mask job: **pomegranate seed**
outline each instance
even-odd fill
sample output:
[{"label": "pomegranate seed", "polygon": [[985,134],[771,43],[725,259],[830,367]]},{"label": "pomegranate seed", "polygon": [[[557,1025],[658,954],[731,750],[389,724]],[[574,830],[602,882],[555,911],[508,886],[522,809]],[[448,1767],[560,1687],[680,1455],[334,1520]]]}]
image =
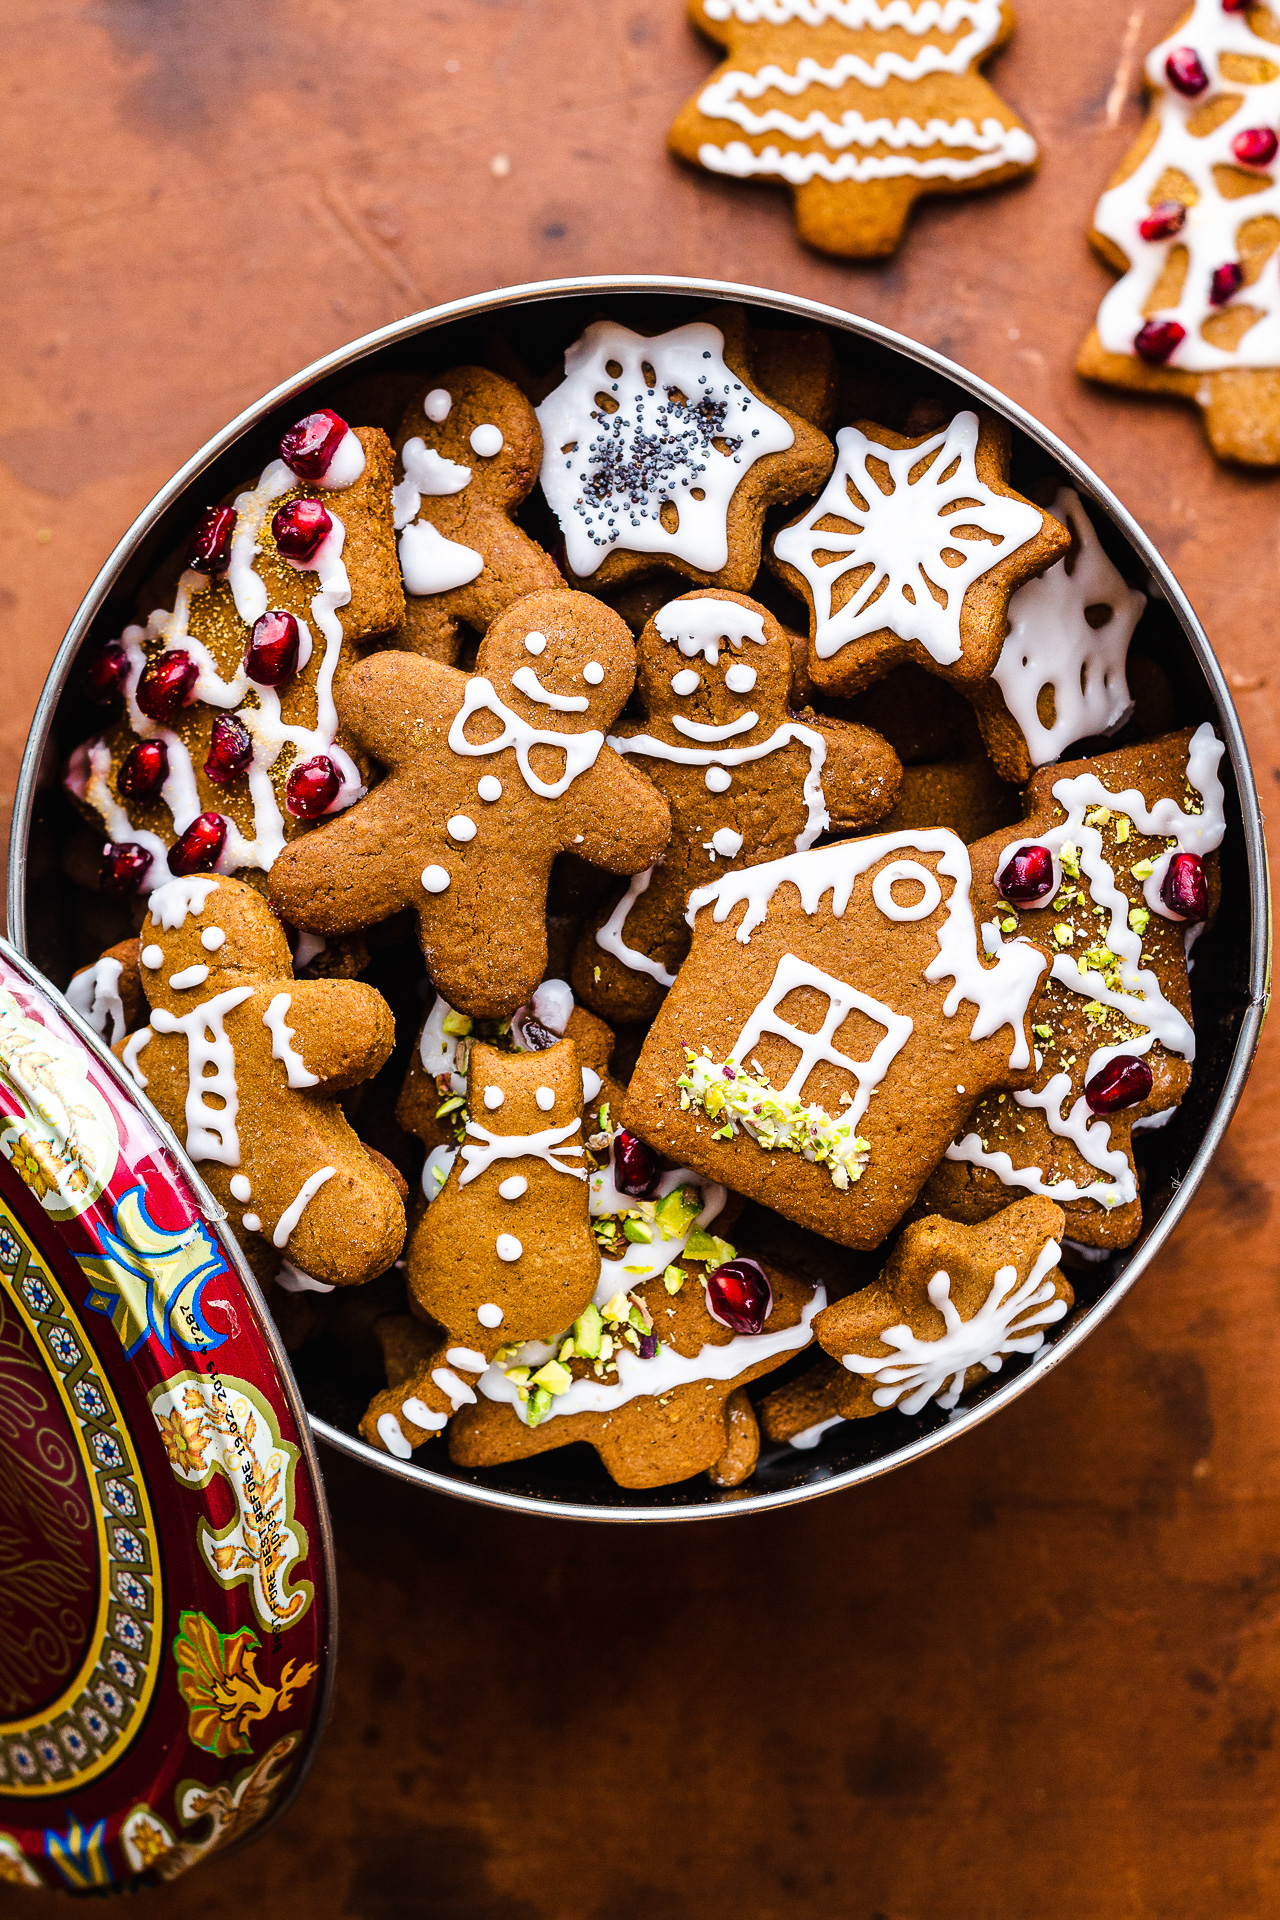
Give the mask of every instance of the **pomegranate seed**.
[{"label": "pomegranate seed", "polygon": [[1235,13],[1246,12],[1256,0],[1222,0],[1223,11],[1227,13]]},{"label": "pomegranate seed", "polygon": [[1151,364],[1161,364],[1167,361],[1185,336],[1185,329],[1178,321],[1164,321],[1148,320],[1139,331],[1134,340],[1134,347],[1138,357]]},{"label": "pomegranate seed", "polygon": [[210,749],[204,768],[207,778],[216,784],[225,784],[246,769],[251,762],[253,751],[253,742],[248,730],[237,717],[222,713],[215,719],[211,736]]},{"label": "pomegranate seed", "polygon": [[169,850],[168,863],[171,873],[180,877],[212,869],[223,851],[227,835],[227,822],[218,812],[208,811],[197,816]]},{"label": "pomegranate seed", "polygon": [[131,799],[147,800],[157,797],[170,773],[167,745],[162,740],[147,740],[136,745],[127,756],[120,770],[117,783],[120,793]]},{"label": "pomegranate seed", "polygon": [[1162,201],[1153,206],[1147,216],[1141,221],[1139,230],[1143,241],[1157,241],[1173,237],[1182,229],[1186,218],[1186,206],[1178,201]]},{"label": "pomegranate seed", "polygon": [[1208,913],[1208,897],[1206,876],[1202,859],[1193,853],[1184,852],[1175,855],[1168,865],[1161,887],[1161,898],[1168,909],[1182,919],[1193,922],[1204,922]]},{"label": "pomegranate seed", "polygon": [[116,640],[99,645],[86,659],[82,672],[82,684],[89,698],[100,704],[107,704],[121,692],[128,675],[128,659],[122,646]]},{"label": "pomegranate seed", "polygon": [[272,530],[281,556],[298,565],[305,565],[313,559],[332,530],[332,517],[321,501],[309,498],[299,498],[285,504],[273,515]]},{"label": "pomegranate seed", "polygon": [[743,1257],[727,1262],[708,1276],[706,1287],[707,1307],[713,1318],[740,1334],[760,1334],[772,1307],[771,1286],[763,1269],[756,1261]]},{"label": "pomegranate seed", "polygon": [[1017,906],[1034,906],[1054,892],[1053,862],[1049,850],[1042,845],[1034,844],[1017,849],[997,876],[996,887],[1004,899]]},{"label": "pomegranate seed", "polygon": [[198,673],[197,665],[183,648],[173,648],[153,656],[146,666],[138,684],[135,697],[140,710],[153,720],[163,721],[172,717],[192,700]]},{"label": "pomegranate seed", "polygon": [[1174,50],[1166,61],[1165,70],[1170,86],[1185,96],[1194,98],[1205,91],[1209,84],[1209,78],[1197,52],[1191,47],[1181,47]]},{"label": "pomegranate seed", "polygon": [[128,896],[141,888],[153,863],[153,856],[145,847],[135,842],[110,843],[104,848],[101,870],[101,885],[104,892],[117,897]]},{"label": "pomegranate seed", "polygon": [[307,819],[317,818],[325,812],[337,797],[343,783],[338,769],[328,756],[322,754],[293,767],[286,782],[286,804],[289,811],[297,817]]},{"label": "pomegranate seed", "polygon": [[619,1191],[631,1197],[647,1198],[653,1195],[661,1177],[662,1167],[659,1158],[648,1145],[631,1132],[623,1129],[615,1137],[613,1149],[615,1183]]},{"label": "pomegranate seed", "polygon": [[1240,288],[1244,279],[1243,269],[1238,262],[1228,262],[1213,271],[1209,298],[1212,305],[1219,307],[1226,305]]},{"label": "pomegranate seed", "polygon": [[224,506],[207,509],[188,540],[185,555],[188,568],[204,574],[224,573],[230,564],[232,538],[238,516],[233,508]]},{"label": "pomegranate seed", "polygon": [[262,686],[278,687],[294,677],[298,669],[300,634],[297,619],[288,612],[274,610],[263,614],[254,624],[245,655],[245,669],[250,679]]},{"label": "pomegranate seed", "polygon": [[1268,167],[1275,158],[1280,142],[1275,131],[1268,127],[1257,127],[1244,130],[1232,139],[1232,151],[1236,160],[1242,165],[1261,168]]},{"label": "pomegranate seed", "polygon": [[347,422],[330,409],[321,409],[305,417],[287,431],[280,441],[280,457],[301,479],[322,480],[348,428]]},{"label": "pomegranate seed", "polygon": [[1117,1055],[1086,1083],[1084,1090],[1086,1102],[1094,1113],[1107,1114],[1139,1104],[1151,1091],[1153,1080],[1151,1070],[1144,1060],[1132,1055]]}]

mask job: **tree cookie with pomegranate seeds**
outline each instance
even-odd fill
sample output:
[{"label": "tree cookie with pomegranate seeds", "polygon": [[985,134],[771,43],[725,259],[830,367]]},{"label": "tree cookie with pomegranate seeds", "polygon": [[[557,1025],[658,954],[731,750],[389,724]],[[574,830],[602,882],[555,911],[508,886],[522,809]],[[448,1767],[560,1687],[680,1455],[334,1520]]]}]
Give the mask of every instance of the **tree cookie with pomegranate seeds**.
[{"label": "tree cookie with pomegranate seeds", "polygon": [[405,1216],[400,1193],[381,1160],[362,1145],[343,1115],[338,1095],[375,1074],[390,1055],[395,1035],[390,1010],[373,987],[357,981],[295,981],[284,936],[273,912],[255,889],[232,879],[211,876],[172,880],[152,893],[140,943],[141,976],[150,1011],[149,1023],[114,1047],[140,1088],[183,1140],[264,1284],[284,1260],[325,1285],[356,1285],[389,1268],[404,1242]]},{"label": "tree cookie with pomegranate seeds", "polygon": [[1187,1091],[1195,1053],[1187,964],[1188,943],[1209,918],[1218,891],[1216,850],[1224,832],[1223,793],[1217,770],[1223,747],[1207,724],[1145,745],[1040,770],[1028,790],[1026,815],[1017,833],[1003,830],[971,848],[977,910],[996,919],[1006,937],[1032,937],[1054,955],[1031,1014],[1037,1071],[1029,1087],[983,1103],[953,1141],[924,1191],[927,1205],[962,1221],[982,1220],[1021,1190],[1045,1196],[1066,1210],[1069,1238],[1089,1246],[1116,1248],[1132,1244],[1143,1218],[1131,1136],[1136,1127],[1162,1124]]},{"label": "tree cookie with pomegranate seeds", "polygon": [[479,1018],[507,1017],[528,998],[546,972],[546,899],[553,859],[569,849],[612,873],[629,874],[652,864],[670,836],[670,809],[650,782],[606,745],[605,731],[622,711],[635,680],[635,645],[622,619],[592,596],[565,590],[527,596],[497,620],[482,642],[472,675],[414,655],[384,651],[354,667],[340,693],[341,717],[356,741],[389,770],[379,786],[344,815],[288,849],[270,876],[272,901],[294,923],[327,935],[371,925],[406,907],[414,909],[428,972],[450,1006]]},{"label": "tree cookie with pomegranate seeds", "polygon": [[1098,204],[1090,239],[1107,264],[1122,276],[1101,301],[1096,323],[1077,358],[1077,370],[1087,378],[1120,388],[1179,397],[1200,406],[1211,449],[1220,459],[1258,466],[1280,465],[1280,301],[1272,259],[1280,242],[1280,190],[1276,182],[1280,102],[1280,23],[1266,7],[1227,0],[1194,0],[1170,34],[1150,51],[1144,68],[1153,111]]},{"label": "tree cookie with pomegranate seeds", "polygon": [[404,615],[391,508],[392,452],[387,436],[372,428],[350,429],[336,414],[324,409],[300,421],[281,438],[280,455],[232,505],[210,508],[190,534],[173,604],[89,653],[83,676],[91,697],[124,707],[105,733],[82,744],[70,757],[65,785],[81,811],[107,834],[102,873],[103,889],[126,897],[160,884],[171,873],[267,871],[286,843],[315,820],[348,806],[364,789],[364,773],[340,732],[334,697],[355,642],[396,626]]},{"label": "tree cookie with pomegranate seeds", "polygon": [[996,186],[1025,175],[1038,165],[1037,146],[1025,127],[978,70],[1014,33],[1013,9],[999,0],[923,0],[901,6],[880,0],[690,0],[693,24],[726,50],[727,59],[695,99],[683,108],[668,136],[674,154],[722,177],[789,185],[800,239],[825,253],[857,258],[882,257],[898,247],[917,199]]},{"label": "tree cookie with pomegranate seeds", "polygon": [[1037,947],[978,926],[967,849],[948,829],[923,829],[842,842],[729,874],[689,898],[692,948],[645,1042],[621,1116],[624,1125],[659,1150],[845,1247],[877,1246],[911,1204],[946,1146],[986,1093],[1024,1085],[1033,1066],[1028,1015],[1048,959]]},{"label": "tree cookie with pomegranate seeds", "polygon": [[404,623],[396,634],[396,644],[451,665],[458,660],[464,626],[481,633],[524,594],[565,586],[551,556],[516,525],[512,516],[536,485],[542,461],[542,438],[532,405],[512,382],[479,366],[463,366],[433,377],[406,410],[397,438],[399,481],[394,493],[399,556],[406,595]]},{"label": "tree cookie with pomegranate seeds", "polygon": [[72,977],[65,996],[69,1004],[109,1046],[113,1046],[144,1021],[147,1009],[139,959],[139,940],[135,937],[118,943]]},{"label": "tree cookie with pomegranate seeds", "polygon": [[1011,439],[1008,425],[993,414],[965,410],[939,430],[909,437],[867,420],[838,432],[836,468],[815,503],[773,537],[771,559],[782,579],[811,609],[810,674],[815,690],[833,694],[854,695],[895,667],[911,661],[968,692],[992,676],[1008,629],[1007,610],[1011,593],[1066,553],[1071,537],[1059,521],[1008,485]]},{"label": "tree cookie with pomegranate seeds", "polygon": [[894,1408],[908,1417],[920,1413],[930,1401],[949,1413],[965,1391],[1002,1370],[1006,1359],[1034,1354],[1044,1346],[1047,1328],[1064,1319],[1074,1302],[1073,1288],[1059,1267],[1065,1216],[1051,1201],[1024,1198],[976,1227],[930,1217],[906,1226],[877,1283],[827,1308],[814,1325],[824,1350],[838,1361],[845,1377],[838,1410],[843,1419],[860,1419]]},{"label": "tree cookie with pomegranate seeds", "polygon": [[817,490],[831,470],[832,443],[798,413],[762,394],[752,375],[749,331],[741,308],[717,305],[708,316],[654,337],[641,335],[613,320],[596,320],[565,353],[565,376],[536,409],[543,434],[542,490],[561,528],[570,578],[598,592],[660,566],[676,570],[702,586],[748,591],[759,569],[764,512]]},{"label": "tree cookie with pomegranate seeds", "polygon": [[807,849],[830,828],[854,830],[880,819],[895,802],[902,771],[896,755],[878,735],[847,722],[794,713],[789,702],[794,671],[790,637],[768,610],[742,595],[714,591],[690,594],[665,605],[648,624],[638,643],[637,689],[646,716],[620,726],[609,745],[647,773],[672,810],[672,837],[660,860],[607,901],[582,933],[571,975],[576,996],[612,1020],[630,1022],[653,1018],[689,947],[686,902],[691,891],[723,871]]}]

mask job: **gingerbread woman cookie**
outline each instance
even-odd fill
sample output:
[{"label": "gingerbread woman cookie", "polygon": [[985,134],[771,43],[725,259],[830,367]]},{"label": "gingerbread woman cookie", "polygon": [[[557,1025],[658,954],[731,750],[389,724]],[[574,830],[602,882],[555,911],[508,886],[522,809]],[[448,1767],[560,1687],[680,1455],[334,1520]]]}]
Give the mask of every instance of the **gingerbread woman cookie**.
[{"label": "gingerbread woman cookie", "polygon": [[503,1017],[525,1001],[546,971],[546,887],[555,854],[569,849],[611,872],[627,875],[653,863],[670,835],[670,810],[650,782],[606,745],[605,730],[620,713],[635,680],[635,645],[622,619],[591,596],[564,590],[528,596],[496,621],[480,647],[473,676],[409,654],[383,652],[360,664],[344,683],[340,710],[354,738],[390,771],[381,784],[344,816],[289,848],[272,870],[271,899],[293,923],[327,935],[374,924],[405,906],[415,909],[428,971],[450,1005],[476,1017]]},{"label": "gingerbread woman cookie", "polygon": [[396,441],[401,478],[394,492],[399,558],[406,592],[405,621],[396,636],[396,644],[451,665],[457,662],[464,625],[482,634],[494,620],[524,594],[565,585],[551,557],[516,525],[512,516],[536,485],[542,460],[542,436],[531,404],[512,382],[479,366],[463,366],[433,377],[407,408]]},{"label": "gingerbread woman cookie", "polygon": [[809,848],[830,827],[856,831],[883,816],[896,800],[902,770],[895,754],[876,734],[845,722],[792,713],[789,703],[793,674],[792,639],[768,611],[743,595],[704,591],[670,602],[648,623],[638,643],[638,691],[646,717],[620,727],[609,744],[647,772],[672,809],[672,838],[660,861],[607,902],[580,938],[571,973],[576,995],[611,1020],[651,1019],[688,950],[689,934],[684,915],[689,892],[726,870]]}]

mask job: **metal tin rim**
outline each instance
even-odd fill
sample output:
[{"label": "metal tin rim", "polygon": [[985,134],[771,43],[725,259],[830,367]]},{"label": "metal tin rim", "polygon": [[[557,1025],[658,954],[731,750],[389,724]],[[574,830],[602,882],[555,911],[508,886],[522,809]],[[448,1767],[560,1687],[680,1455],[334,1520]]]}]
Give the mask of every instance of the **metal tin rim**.
[{"label": "metal tin rim", "polygon": [[[1103,508],[1143,562],[1182,630],[1211,691],[1240,798],[1250,896],[1249,999],[1220,1097],[1186,1173],[1160,1218],[1103,1296],[1042,1356],[971,1410],[897,1450],[809,1485],[756,1494],[717,1504],[620,1509],[557,1501],[467,1482],[389,1456],[316,1416],[305,1415],[313,1433],[341,1451],[415,1485],[478,1504],[556,1518],[618,1523],[695,1521],[774,1510],[872,1480],[922,1457],[1001,1410],[1074,1351],[1125,1295],[1177,1226],[1235,1112],[1258,1044],[1270,984],[1270,890],[1259,798],[1235,705],[1207,636],[1177,579],[1135,519],[1078,455],[1014,401],[936,351],[881,324],[820,302],[755,286],[679,276],[600,275],[527,283],[449,302],[390,323],[311,363],[247,408],[192,456],[144,508],[102,567],[68,628],[41,693],[20,768],[11,827],[8,884],[8,934],[26,968],[25,865],[38,774],[57,704],[77,651],[135,546],[181,493],[216,459],[288,399],[378,350],[454,321],[478,318],[511,306],[593,293],[601,296],[663,294],[762,307],[873,342],[945,378],[1006,419],[1061,465],[1091,502]],[[207,1190],[169,1129],[167,1137],[202,1193]],[[284,1364],[292,1405],[305,1413],[288,1361]],[[236,1265],[270,1322],[256,1285],[239,1258]],[[333,1552],[326,1529],[326,1560]]]}]

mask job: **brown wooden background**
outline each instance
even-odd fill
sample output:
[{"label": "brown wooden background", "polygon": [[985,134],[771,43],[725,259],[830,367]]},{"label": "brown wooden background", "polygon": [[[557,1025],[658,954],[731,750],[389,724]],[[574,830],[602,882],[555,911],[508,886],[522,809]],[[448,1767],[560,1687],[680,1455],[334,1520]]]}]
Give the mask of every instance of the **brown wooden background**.
[{"label": "brown wooden background", "polygon": [[[311,1920],[960,1920],[1261,1919],[1280,1908],[1280,1352],[1274,1199],[1280,1182],[1280,1033],[1273,1027],[1239,1117],[1175,1244],[1085,1350],[1004,1415],[903,1476],[772,1519],[654,1530],[596,1530],[488,1516],[331,1462],[345,1639],[335,1717],[308,1792],[265,1842],[145,1901],[158,1920],[305,1914]],[[58,638],[91,577],[137,509],[207,434],[281,376],[370,327],[447,297],[541,276],[615,269],[702,273],[808,293],[899,325],[988,377],[1058,431],[1120,492],[1179,572],[1231,674],[1267,800],[1280,754],[1275,678],[1280,481],[1218,471],[1189,412],[1083,390],[1069,366],[1106,279],[1082,239],[1093,197],[1139,123],[1138,59],[1174,20],[1177,0],[1022,0],[1020,35],[993,75],[1043,141],[1044,169],[1032,187],[927,208],[897,261],[863,270],[806,256],[793,241],[785,198],[685,173],[663,155],[664,125],[711,64],[672,0],[2,0],[5,118],[0,253],[0,778],[10,791],[31,709]],[[39,1897],[7,1894],[4,1912],[47,1910]]]}]

